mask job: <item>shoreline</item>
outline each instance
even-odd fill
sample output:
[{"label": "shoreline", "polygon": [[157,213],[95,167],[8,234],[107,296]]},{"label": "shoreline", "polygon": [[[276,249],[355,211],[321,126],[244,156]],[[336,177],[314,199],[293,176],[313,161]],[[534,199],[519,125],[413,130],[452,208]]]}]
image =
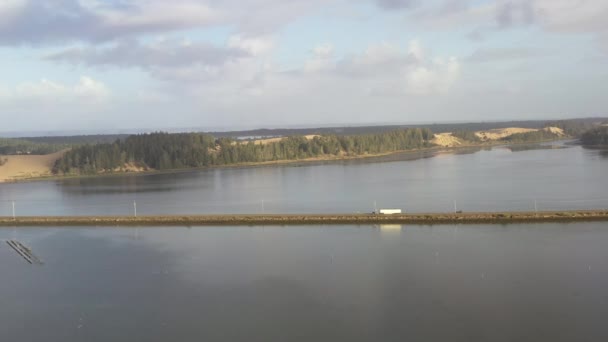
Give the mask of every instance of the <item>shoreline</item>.
[{"label": "shoreline", "polygon": [[51,216],[29,217],[0,217],[0,227],[23,227],[48,226],[52,227],[67,226],[107,227],[122,226],[264,226],[307,225],[336,225],[353,224],[357,225],[382,224],[407,224],[426,225],[449,224],[496,224],[539,223],[608,222],[608,210],[598,210],[523,212],[431,213],[402,214],[396,215],[360,214],[255,214],[215,215],[180,215],[130,216]]},{"label": "shoreline", "polygon": [[0,185],[5,184],[23,183],[30,182],[49,181],[108,177],[131,176],[140,176],[166,174],[175,174],[200,171],[205,170],[239,168],[247,168],[281,166],[287,166],[300,164],[307,165],[311,165],[327,163],[334,163],[346,161],[353,161],[362,160],[392,156],[401,154],[405,155],[412,154],[430,152],[445,152],[450,153],[454,151],[476,148],[480,149],[507,146],[526,145],[573,140],[569,137],[563,139],[547,140],[532,142],[505,144],[504,142],[496,143],[491,143],[471,144],[447,147],[443,146],[433,146],[421,149],[393,151],[384,153],[337,157],[331,158],[313,158],[289,160],[283,160],[259,162],[241,163],[226,165],[218,165],[178,169],[162,170],[154,170],[138,172],[123,172],[101,173],[89,175],[68,175],[60,176],[58,175],[26,178],[18,179],[0,180]]}]

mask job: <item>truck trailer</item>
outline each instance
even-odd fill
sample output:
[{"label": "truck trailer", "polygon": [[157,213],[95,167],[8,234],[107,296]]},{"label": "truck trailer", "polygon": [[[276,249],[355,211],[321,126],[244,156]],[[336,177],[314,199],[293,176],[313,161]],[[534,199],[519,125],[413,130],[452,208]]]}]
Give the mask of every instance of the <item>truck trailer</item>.
[{"label": "truck trailer", "polygon": [[401,209],[381,209],[376,212],[376,214],[388,215],[399,214],[403,213]]}]

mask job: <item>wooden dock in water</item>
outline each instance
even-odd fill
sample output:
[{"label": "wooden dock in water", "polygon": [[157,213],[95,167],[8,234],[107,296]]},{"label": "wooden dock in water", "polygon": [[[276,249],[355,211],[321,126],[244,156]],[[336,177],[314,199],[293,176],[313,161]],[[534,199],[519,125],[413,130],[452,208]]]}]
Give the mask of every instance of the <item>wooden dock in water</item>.
[{"label": "wooden dock in water", "polygon": [[32,253],[31,249],[27,247],[20,242],[16,240],[9,240],[5,242],[22,257],[27,262],[30,264],[35,264],[40,265],[44,263],[36,256]]}]

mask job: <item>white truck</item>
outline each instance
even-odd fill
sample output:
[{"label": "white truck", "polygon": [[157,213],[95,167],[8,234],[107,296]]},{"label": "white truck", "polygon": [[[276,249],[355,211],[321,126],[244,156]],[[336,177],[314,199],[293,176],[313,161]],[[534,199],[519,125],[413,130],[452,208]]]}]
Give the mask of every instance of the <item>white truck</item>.
[{"label": "white truck", "polygon": [[380,209],[376,211],[375,214],[387,215],[402,214],[402,210],[400,209]]}]

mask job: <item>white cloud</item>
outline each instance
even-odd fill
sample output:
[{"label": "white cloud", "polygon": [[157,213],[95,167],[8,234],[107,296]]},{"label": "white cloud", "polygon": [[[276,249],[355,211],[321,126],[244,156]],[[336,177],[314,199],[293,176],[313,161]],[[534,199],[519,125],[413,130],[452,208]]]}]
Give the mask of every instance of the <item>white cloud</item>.
[{"label": "white cloud", "polygon": [[177,67],[187,65],[216,65],[221,64],[228,60],[246,57],[253,53],[248,46],[222,47],[203,42],[184,41],[180,42],[174,40],[163,39],[150,43],[142,43],[136,40],[124,40],[106,47],[80,47],[68,49],[46,56],[46,60],[62,61],[70,63],[97,66],[137,67],[145,69],[159,67]]},{"label": "white cloud", "polygon": [[28,0],[10,0],[8,4],[0,5],[0,44],[6,45],[23,43],[48,44],[67,41],[101,41],[132,36],[137,34],[161,32],[200,27],[218,24],[223,15],[201,1],[185,0],[162,1],[158,0],[136,0],[128,2],[93,0],[60,0],[50,1]]},{"label": "white cloud", "polygon": [[420,24],[426,29],[441,30],[451,30],[455,28],[461,28],[471,26],[481,26],[486,27],[494,24],[496,18],[497,8],[496,3],[483,3],[476,6],[472,6],[467,3],[464,3],[459,6],[451,7],[425,8],[412,12],[409,17],[414,21]]},{"label": "white cloud", "polygon": [[[74,41],[83,42],[97,42],[136,37],[143,34],[161,34],[184,30],[223,26],[233,26],[240,35],[269,35],[298,18],[324,5],[338,0],[294,0],[290,1],[276,0],[225,0],[221,1],[209,0],[141,0],[119,1],[91,0],[57,0],[51,1],[29,0],[4,0],[0,7],[0,45],[35,44],[54,44]],[[253,49],[265,48],[251,45]],[[248,42],[255,45],[260,42]]]},{"label": "white cloud", "polygon": [[550,52],[535,48],[530,47],[528,48],[507,48],[479,49],[472,53],[466,60],[468,62],[477,63],[496,62],[513,61],[517,60],[524,61],[534,58],[549,55]]},{"label": "white cloud", "polygon": [[318,72],[330,68],[334,67],[334,60],[333,62],[334,54],[334,48],[332,44],[325,43],[317,46],[312,49],[312,57],[305,62],[303,69],[308,72]]},{"label": "white cloud", "polygon": [[[93,131],[115,123],[118,127],[133,113],[129,110],[117,112],[113,103],[115,99],[110,90],[104,83],[83,75],[79,80],[73,83],[63,83],[47,79],[42,79],[38,81],[26,82],[11,86],[0,86],[0,112],[6,120],[10,121],[10,125],[4,126],[4,130],[45,131],[62,131],[76,127]],[[126,108],[133,107],[132,103]]]},{"label": "white cloud", "polygon": [[[333,115],[359,123],[356,116],[366,112],[371,113],[382,110],[384,116],[397,115],[401,111],[400,102],[412,102],[425,101],[426,95],[436,95],[438,99],[449,93],[460,77],[460,63],[454,58],[432,56],[417,40],[406,44],[384,43],[372,45],[357,54],[345,57],[337,57],[333,44],[321,44],[311,48],[311,56],[298,67],[286,67],[272,62],[272,54],[252,55],[215,65],[189,65],[151,70],[151,75],[164,81],[163,85],[158,91],[168,98],[158,105],[173,103],[172,108],[183,108],[180,112],[213,113],[218,116],[213,120],[218,124],[227,122],[232,117],[238,117],[238,124],[255,126],[265,121],[280,124],[297,121],[306,123],[312,120],[332,120]],[[143,102],[150,103],[149,95],[138,97]]]},{"label": "white cloud", "polygon": [[478,34],[482,31],[490,31],[512,27],[531,25],[537,25],[550,32],[579,32],[596,33],[608,30],[608,2],[601,0],[497,0],[490,2],[483,2],[473,6],[468,2],[462,2],[457,6],[453,6],[448,10],[444,7],[433,9],[425,8],[412,13],[411,17],[425,25],[425,27],[446,30],[472,26],[476,27],[475,33]]},{"label": "white cloud", "polygon": [[27,3],[27,0],[5,0],[0,3],[0,20],[0,28],[9,27],[14,24],[15,19],[18,15],[20,11],[22,11],[24,7]]},{"label": "white cloud", "polygon": [[437,59],[427,66],[417,66],[407,72],[405,76],[407,81],[406,90],[409,94],[424,95],[443,93],[449,91],[460,75],[460,65],[457,59],[452,57],[447,60]]},{"label": "white cloud", "polygon": [[98,14],[103,27],[115,30],[135,31],[143,32],[150,31],[154,31],[158,29],[174,29],[194,27],[211,24],[215,22],[221,17],[220,13],[201,1],[186,1],[182,0],[162,1],[147,1],[131,1],[132,5],[127,7],[128,11],[123,7],[116,8],[108,7],[106,1],[89,1],[87,8],[90,12]]},{"label": "white cloud", "polygon": [[[306,98],[315,103],[325,103],[332,101],[327,97],[333,97],[335,101],[355,97],[364,98],[370,95],[380,95],[400,98],[433,94],[446,94],[458,80],[460,73],[460,64],[456,58],[430,58],[418,41],[412,41],[405,50],[397,44],[385,43],[370,46],[359,54],[338,59],[333,55],[334,47],[330,44],[324,44],[314,47],[310,58],[299,68],[286,71],[280,66],[259,58],[251,58],[230,62],[212,69],[186,68],[177,73],[163,74],[177,84],[188,82],[194,97],[203,99],[208,103],[214,103],[219,106],[233,106],[253,100],[274,103],[280,108],[284,108],[300,98]],[[200,82],[201,79],[213,80],[209,82]]]},{"label": "white cloud", "polygon": [[387,64],[395,62],[399,62],[403,57],[403,55],[400,46],[387,42],[382,42],[382,43],[369,46],[363,53],[359,55],[354,58],[352,63],[355,65],[370,65]]},{"label": "white cloud", "polygon": [[109,89],[102,83],[89,77],[82,76],[78,82],[72,85],[63,84],[45,79],[35,82],[27,82],[19,84],[13,87],[4,86],[0,92],[0,104],[9,105],[20,104],[32,105],[41,104],[56,105],[77,103],[87,105],[95,105],[107,100],[110,95]]},{"label": "white cloud", "polygon": [[384,8],[388,10],[393,10],[406,8],[410,8],[418,4],[420,2],[417,0],[375,0],[376,3],[382,8]]},{"label": "white cloud", "polygon": [[334,50],[334,46],[331,44],[327,43],[316,46],[312,51],[313,53],[316,57],[323,58],[331,58],[333,55]]},{"label": "white cloud", "polygon": [[234,35],[229,38],[228,43],[228,47],[245,51],[249,53],[254,56],[267,55],[274,47],[274,40],[272,36],[250,36]]},{"label": "white cloud", "polygon": [[[123,74],[130,84],[145,84],[144,88],[128,90],[131,95],[112,94],[102,82],[86,78],[71,84],[47,80],[0,88],[0,106],[4,112],[12,108],[33,112],[68,112],[75,117],[82,111],[105,108],[104,114],[122,118],[139,108],[141,113],[156,115],[159,123],[166,119],[165,112],[180,113],[173,118],[184,123],[200,120],[220,120],[223,114],[230,115],[233,123],[250,118],[255,126],[260,122],[309,122],[309,116],[327,120],[337,114],[344,121],[360,122],[359,116],[370,115],[369,122],[379,118],[400,119],[407,110],[442,114],[454,104],[471,102],[461,113],[484,106],[501,108],[506,86],[519,91],[518,96],[554,101],[542,92],[570,82],[574,73],[567,71],[574,53],[560,55],[561,50],[551,51],[555,63],[539,63],[529,57],[544,55],[540,39],[549,32],[557,34],[576,33],[595,40],[608,54],[608,2],[585,0],[499,0],[484,1],[452,0],[418,1],[383,0],[173,0],[5,0],[0,2],[0,45],[13,56],[18,55],[30,60],[22,63],[6,62],[7,65],[34,65],[33,71],[56,66],[49,62],[63,62],[52,74],[86,74],[91,67],[111,72],[113,80],[123,76],[120,69],[139,69]],[[336,36],[337,28],[353,29],[352,36],[363,41],[377,36],[390,41],[379,40],[346,55],[341,53],[360,43],[333,41],[309,47],[304,56],[297,56],[302,47],[289,51],[277,45],[289,39],[289,47],[315,38],[319,43]],[[436,54],[417,40],[395,41],[399,35],[416,33],[423,37],[428,28],[450,32],[428,36],[434,41],[455,39],[441,49],[458,44],[458,54],[474,51],[468,58],[458,59],[447,53]],[[529,40],[523,32],[476,44],[460,39],[469,32],[479,41],[517,27],[535,28]],[[586,66],[580,71],[581,78],[601,78],[596,66]],[[305,37],[301,36],[302,25],[323,22]],[[361,14],[371,3],[390,11]],[[364,34],[356,30],[368,28],[367,23],[380,23],[378,30]],[[517,67],[525,68],[526,80],[536,81],[534,88],[522,80],[523,71],[513,72]],[[287,29],[281,29],[312,12],[311,22],[306,19]],[[494,87],[501,96],[486,101],[485,97]],[[43,61],[30,61],[37,52],[47,56]],[[572,102],[585,105],[580,96],[571,95]],[[525,101],[513,105],[517,110],[525,109]],[[592,104],[602,103],[604,97],[599,97]],[[547,45],[555,46],[555,40],[549,39]],[[478,63],[474,68],[462,63]],[[157,35],[170,38],[153,40]],[[213,36],[214,43],[204,40]],[[174,38],[185,35],[190,39]],[[358,15],[344,15],[348,11]]]},{"label": "white cloud", "polygon": [[409,55],[415,59],[417,61],[424,61],[425,56],[424,51],[418,40],[412,40],[409,44],[408,51]]},{"label": "white cloud", "polygon": [[543,26],[549,30],[557,32],[604,32],[608,30],[608,2],[601,0],[596,1],[566,0],[535,0],[534,7],[540,22]]}]

